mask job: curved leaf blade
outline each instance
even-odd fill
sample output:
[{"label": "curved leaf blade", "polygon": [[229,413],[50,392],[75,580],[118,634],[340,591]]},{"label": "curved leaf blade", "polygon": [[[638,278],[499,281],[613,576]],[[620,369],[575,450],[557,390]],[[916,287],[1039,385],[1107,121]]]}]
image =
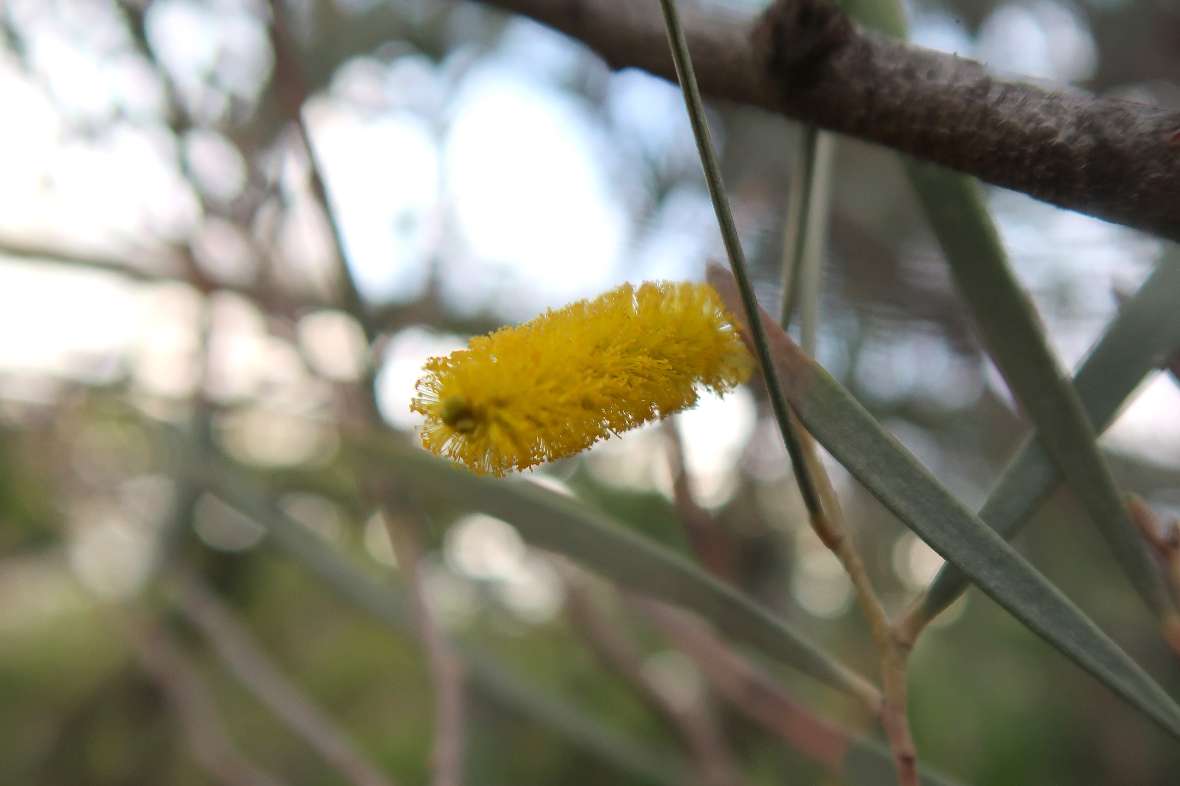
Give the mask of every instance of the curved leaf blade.
[{"label": "curved leaf blade", "polygon": [[696,612],[727,635],[855,697],[870,706],[876,706],[880,695],[873,685],[799,634],[769,611],[709,575],[687,561],[570,498],[528,482],[476,476],[417,450],[388,445],[382,448],[396,463],[389,466],[400,482],[449,498],[511,523],[530,545],[557,553],[629,589]]},{"label": "curved leaf blade", "polygon": [[941,245],[961,297],[967,303],[990,354],[1036,429],[1039,443],[1054,460],[1071,489],[1105,539],[1113,555],[1149,608],[1158,615],[1174,608],[1167,589],[1127,511],[1110,469],[1098,451],[1095,433],[1076,390],[1064,374],[1040,327],[1033,305],[1012,274],[1004,248],[975,181],[934,166],[907,160],[906,170]]},{"label": "curved leaf blade", "polygon": [[[1171,734],[1180,739],[1180,708],[1145,672],[1034,567],[958,501],[837,382],[796,346],[783,330],[763,311],[761,315],[787,398],[809,431],[883,504],[938,553],[951,562],[1013,616]],[[731,274],[715,265],[710,267],[709,278],[732,310],[739,302]]]},{"label": "curved leaf blade", "polygon": [[[1100,433],[1110,425],[1119,409],[1147,375],[1160,366],[1180,347],[1180,309],[1175,305],[1180,297],[1180,259],[1169,257],[1162,261],[1133,297],[1124,304],[1101,338],[1081,364],[1074,378],[1076,390],[1094,430]],[[1006,539],[1014,537],[1056,487],[1060,478],[1057,468],[1034,433],[1027,438],[1006,467],[979,512],[979,517]],[[948,563],[941,568],[922,599],[922,612],[926,619],[932,618],[952,603],[965,589],[969,582],[960,570]]]},{"label": "curved leaf blade", "polygon": [[[455,642],[472,686],[496,703],[558,733],[572,745],[617,768],[619,772],[661,786],[684,784],[690,775],[682,761],[669,755],[643,750],[594,719],[538,691],[527,680],[501,664],[496,658],[469,643]],[[201,485],[266,529],[280,549],[310,570],[346,601],[360,608],[386,626],[403,635],[415,635],[410,610],[396,588],[381,584],[368,576],[260,494],[240,483],[236,473],[225,467],[207,464],[190,471]]]}]

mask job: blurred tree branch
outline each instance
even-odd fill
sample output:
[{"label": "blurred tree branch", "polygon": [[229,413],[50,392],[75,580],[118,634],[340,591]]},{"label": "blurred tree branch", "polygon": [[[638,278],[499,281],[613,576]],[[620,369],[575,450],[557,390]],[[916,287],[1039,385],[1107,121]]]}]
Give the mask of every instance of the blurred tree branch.
[{"label": "blurred tree branch", "polygon": [[183,572],[173,578],[177,607],[189,622],[201,630],[225,665],[247,689],[272,711],[274,715],[355,786],[392,786],[392,782],[367,758],[359,751],[343,730],[282,673],[253,640],[249,632],[228,607],[195,575]]},{"label": "blurred tree branch", "polygon": [[[778,0],[758,18],[689,6],[682,15],[703,92],[711,97],[756,106],[928,160],[1063,207],[1173,239],[1180,239],[1180,114],[1144,104],[1094,96],[1062,86],[1054,89],[996,78],[974,61],[918,47],[858,27],[830,0]],[[580,40],[616,69],[635,67],[665,78],[674,78],[657,4],[606,0],[477,0],[483,4],[522,14]]]},{"label": "blurred tree branch", "polygon": [[180,721],[194,757],[203,770],[219,782],[231,786],[282,786],[283,781],[246,758],[239,752],[225,732],[218,712],[195,664],[184,653],[180,645],[159,624],[128,620],[124,627],[128,642],[140,666],[155,680],[170,702]]},{"label": "blurred tree branch", "polygon": [[[181,282],[190,284],[205,292],[221,291],[242,296],[270,315],[295,318],[306,312],[339,308],[335,300],[309,293],[278,292],[267,285],[205,279],[194,281],[178,255],[180,249],[161,249],[153,251],[128,251],[125,259],[115,253],[97,252],[0,236],[0,257],[114,275],[139,283]],[[394,332],[402,328],[418,324],[429,325],[463,334],[483,334],[500,327],[501,321],[487,312],[460,317],[450,314],[438,291],[428,291],[413,301],[376,305],[368,308],[369,319],[383,331]],[[138,264],[131,261],[131,256],[144,256],[144,264]]]},{"label": "blurred tree branch", "polygon": [[635,694],[677,734],[686,750],[692,756],[700,785],[706,786],[739,786],[742,780],[732,752],[707,701],[703,698],[686,706],[643,671],[643,654],[624,634],[619,625],[596,606],[588,584],[572,565],[562,565],[567,613],[573,626],[601,662],[620,677],[634,690]]}]

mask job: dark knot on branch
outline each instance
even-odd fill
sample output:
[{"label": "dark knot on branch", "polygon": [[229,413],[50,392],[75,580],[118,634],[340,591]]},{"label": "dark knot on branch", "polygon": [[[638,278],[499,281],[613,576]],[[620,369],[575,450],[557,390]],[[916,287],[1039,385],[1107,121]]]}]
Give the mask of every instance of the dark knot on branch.
[{"label": "dark knot on branch", "polygon": [[856,32],[853,24],[846,14],[831,0],[778,0],[768,7],[754,26],[751,35],[752,47],[765,58],[764,66],[777,83],[797,89],[806,89],[819,81],[825,66],[837,53],[855,38]]}]

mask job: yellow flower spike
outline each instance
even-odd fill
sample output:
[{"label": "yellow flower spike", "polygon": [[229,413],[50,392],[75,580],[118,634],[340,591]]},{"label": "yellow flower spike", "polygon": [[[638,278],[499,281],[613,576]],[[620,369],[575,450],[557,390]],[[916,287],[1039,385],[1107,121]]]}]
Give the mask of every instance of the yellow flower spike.
[{"label": "yellow flower spike", "polygon": [[695,405],[698,386],[722,393],[747,380],[754,364],[716,291],[706,284],[661,282],[622,286],[592,300],[576,302],[522,324],[471,339],[468,348],[428,360],[425,375],[417,383],[411,410],[427,417],[420,435],[426,449],[461,462],[475,473],[502,475],[576,453],[605,438]]}]

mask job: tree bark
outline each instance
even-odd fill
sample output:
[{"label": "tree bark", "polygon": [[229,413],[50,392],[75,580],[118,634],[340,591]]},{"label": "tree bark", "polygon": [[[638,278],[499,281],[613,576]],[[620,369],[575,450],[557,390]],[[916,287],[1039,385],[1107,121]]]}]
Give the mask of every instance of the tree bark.
[{"label": "tree bark", "polygon": [[[777,0],[757,18],[730,11],[685,7],[682,17],[702,91],[710,97],[755,106],[904,152],[1065,208],[1180,241],[1180,114],[1145,104],[1095,96],[1068,87],[1052,88],[995,77],[977,62],[911,45],[859,28],[830,0]],[[477,0],[484,4],[524,15],[582,41],[615,69],[634,67],[671,80],[675,75],[657,2],[645,0]]]}]

